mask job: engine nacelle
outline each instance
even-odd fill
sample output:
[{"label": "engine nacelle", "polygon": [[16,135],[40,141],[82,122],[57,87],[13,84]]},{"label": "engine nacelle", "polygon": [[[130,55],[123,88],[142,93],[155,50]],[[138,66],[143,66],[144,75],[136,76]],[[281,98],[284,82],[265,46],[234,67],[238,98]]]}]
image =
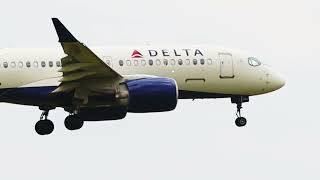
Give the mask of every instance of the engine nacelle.
[{"label": "engine nacelle", "polygon": [[124,119],[127,113],[127,108],[125,107],[98,107],[94,108],[81,108],[78,114],[84,121],[97,121],[114,120]]},{"label": "engine nacelle", "polygon": [[128,112],[138,113],[155,112],[161,112],[174,110],[177,104],[178,98],[178,89],[176,81],[174,79],[166,78],[142,78],[144,79],[130,80],[125,83],[127,87],[129,96],[128,103]]},{"label": "engine nacelle", "polygon": [[[101,96],[94,96],[90,97],[89,102],[91,102],[92,107],[80,108],[78,115],[85,121],[96,121],[113,120],[117,120],[125,118],[127,112],[139,113],[158,112],[162,112],[174,110],[177,104],[178,98],[178,89],[176,81],[174,79],[166,78],[155,78],[146,78],[131,80],[126,81],[120,85],[116,95],[108,94]],[[93,107],[97,105],[101,107]],[[117,100],[111,99],[113,98]]]}]

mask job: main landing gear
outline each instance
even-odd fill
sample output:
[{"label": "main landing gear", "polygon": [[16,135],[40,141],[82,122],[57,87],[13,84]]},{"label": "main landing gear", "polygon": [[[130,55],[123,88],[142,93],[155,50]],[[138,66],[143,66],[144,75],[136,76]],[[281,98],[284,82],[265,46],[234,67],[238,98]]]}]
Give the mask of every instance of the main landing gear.
[{"label": "main landing gear", "polygon": [[236,126],[240,127],[244,127],[247,123],[247,122],[246,118],[242,117],[241,115],[242,103],[247,102],[249,102],[249,97],[238,96],[240,97],[235,97],[231,98],[232,103],[238,104],[237,105],[237,114],[236,112],[237,117],[235,121]]},{"label": "main landing gear", "polygon": [[[44,110],[40,117],[40,120],[36,123],[35,127],[35,131],[40,135],[48,135],[52,133],[54,129],[54,125],[52,121],[48,119],[49,111],[50,110]],[[66,128],[69,130],[76,130],[80,129],[84,125],[84,121],[75,113],[70,114],[72,115],[67,116],[64,123]]]},{"label": "main landing gear", "polygon": [[40,117],[40,120],[36,123],[35,127],[35,131],[40,135],[47,135],[52,133],[54,129],[54,125],[52,121],[48,119],[49,111],[50,110],[47,110],[43,111],[43,112]]},{"label": "main landing gear", "polygon": [[81,128],[82,128],[82,127],[84,123],[84,122],[77,114],[74,114],[67,116],[64,123],[66,128],[69,130],[77,130]]}]

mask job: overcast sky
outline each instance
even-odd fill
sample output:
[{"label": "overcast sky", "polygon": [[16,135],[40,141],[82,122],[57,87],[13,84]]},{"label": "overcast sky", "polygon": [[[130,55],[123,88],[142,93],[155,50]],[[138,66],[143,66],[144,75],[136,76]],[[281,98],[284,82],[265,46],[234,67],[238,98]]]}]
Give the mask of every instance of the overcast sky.
[{"label": "overcast sky", "polygon": [[264,1],[240,0],[112,0],[104,1],[56,0],[52,1],[36,0],[21,1],[12,0],[1,2],[0,19],[0,47],[53,47],[60,48],[50,17],[58,17],[73,33],[79,39],[89,46],[168,43],[211,44],[247,51],[258,57],[284,76],[287,82],[285,87],[276,92],[251,98],[251,102],[244,104],[243,113],[248,120],[248,125],[244,128],[235,127],[234,122],[236,109],[229,99],[211,100],[180,100],[176,110],[168,113],[144,114],[129,114],[123,121],[86,123],[80,131],[70,132],[64,128],[63,121],[67,114],[60,109],[53,111],[49,117],[55,124],[55,132],[49,136],[38,136],[34,131],[34,125],[38,120],[41,113],[37,108],[6,104],[0,104],[1,121],[0,128],[0,179],[27,179],[38,180],[77,179],[81,180],[94,179],[110,179],[114,180],[137,179],[155,180],[174,179],[199,179],[203,180],[224,179],[268,180],[273,179],[320,179],[320,123],[319,112],[320,88],[319,84],[320,46],[320,1],[268,0]]}]

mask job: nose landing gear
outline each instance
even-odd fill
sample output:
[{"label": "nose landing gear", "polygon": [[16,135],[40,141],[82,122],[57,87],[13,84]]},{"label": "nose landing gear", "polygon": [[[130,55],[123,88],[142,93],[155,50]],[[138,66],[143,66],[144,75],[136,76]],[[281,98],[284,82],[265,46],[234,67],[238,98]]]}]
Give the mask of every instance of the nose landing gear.
[{"label": "nose landing gear", "polygon": [[237,114],[237,119],[235,121],[236,126],[240,127],[244,127],[247,123],[247,122],[246,118],[242,117],[241,115],[242,103],[247,102],[249,102],[249,97],[248,97],[238,96],[240,97],[235,97],[231,98],[232,103],[238,104],[237,105],[237,111],[236,116]]}]

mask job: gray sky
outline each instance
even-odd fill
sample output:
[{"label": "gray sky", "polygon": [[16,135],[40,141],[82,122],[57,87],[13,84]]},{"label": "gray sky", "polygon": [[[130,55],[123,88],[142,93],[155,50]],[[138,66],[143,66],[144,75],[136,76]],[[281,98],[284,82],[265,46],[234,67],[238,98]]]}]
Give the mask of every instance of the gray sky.
[{"label": "gray sky", "polygon": [[168,113],[144,114],[130,114],[123,121],[86,123],[82,130],[71,133],[64,128],[63,122],[66,115],[61,109],[51,112],[50,117],[55,123],[55,130],[52,135],[43,137],[34,133],[34,125],[39,118],[41,112],[35,107],[29,107],[6,104],[0,104],[0,111],[2,115],[0,129],[0,179],[46,179],[50,180],[63,179],[160,179],[244,179],[248,180],[293,179],[320,179],[320,125],[318,109],[319,92],[320,12],[320,5],[318,1],[271,0],[265,1],[241,0],[199,0],[195,1],[187,0],[115,0],[103,1],[57,0],[53,1],[33,0],[23,1],[11,0],[2,2],[0,14],[1,20],[0,47],[60,47],[50,17],[59,17],[74,34],[80,40],[91,46],[153,43],[209,43],[251,52],[284,76],[287,81],[286,86],[277,92],[252,98],[250,103],[244,104],[243,114],[248,118],[248,125],[244,128],[234,127],[235,105],[231,104],[229,99],[213,100],[180,101],[176,110]]}]

